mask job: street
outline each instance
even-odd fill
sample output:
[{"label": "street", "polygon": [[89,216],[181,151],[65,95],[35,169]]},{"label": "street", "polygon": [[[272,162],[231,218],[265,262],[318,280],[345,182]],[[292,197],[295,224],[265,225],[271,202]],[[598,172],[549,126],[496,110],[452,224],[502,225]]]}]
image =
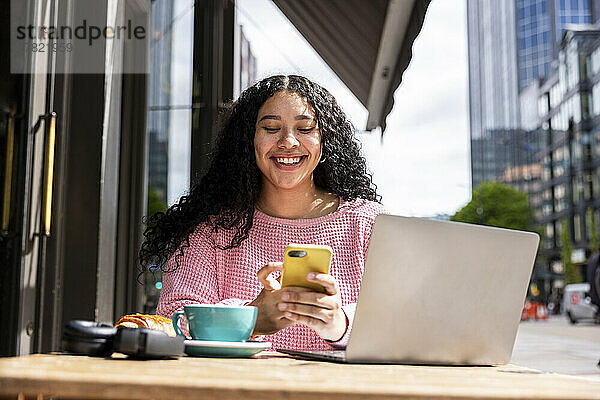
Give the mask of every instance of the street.
[{"label": "street", "polygon": [[516,341],[511,360],[512,364],[536,369],[541,371],[567,374],[600,381],[600,369],[597,365],[600,358],[600,325],[591,323],[581,323],[574,325],[570,324],[565,316],[553,316],[546,321],[542,320],[534,321],[525,321],[520,323]]}]

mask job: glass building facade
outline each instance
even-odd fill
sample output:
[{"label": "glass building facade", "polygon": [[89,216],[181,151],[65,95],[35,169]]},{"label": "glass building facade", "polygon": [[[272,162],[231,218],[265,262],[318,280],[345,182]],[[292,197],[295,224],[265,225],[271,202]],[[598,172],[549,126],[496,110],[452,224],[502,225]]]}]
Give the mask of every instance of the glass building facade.
[{"label": "glass building facade", "polygon": [[516,0],[519,79],[519,91],[524,90],[533,80],[549,76],[552,60],[557,57],[558,50],[557,45],[560,41],[564,30],[571,24],[588,24],[592,22],[592,15],[593,3],[589,0]]},{"label": "glass building facade", "polygon": [[[491,153],[498,154],[505,150],[497,150],[497,132],[510,132],[516,146],[520,146],[527,138],[516,138],[515,133],[524,132],[537,123],[537,116],[524,115],[522,95],[531,84],[550,75],[558,58],[559,43],[566,28],[575,24],[588,24],[596,21],[600,8],[599,0],[517,0],[513,1],[467,0],[468,26],[470,130],[471,140],[471,175],[473,188],[485,181],[501,179],[497,172],[516,165],[505,166],[506,157],[492,157]],[[534,122],[523,125],[523,119]],[[530,148],[536,143],[527,143]],[[515,153],[507,148],[506,152]],[[523,157],[511,157],[518,160]]]},{"label": "glass building facade", "polygon": [[510,185],[519,190],[529,193],[535,191],[539,187],[540,175],[540,170],[536,155],[541,147],[541,138],[538,130],[527,131],[518,129],[500,129],[487,131],[485,137],[471,140],[472,153],[480,156],[472,159],[472,169],[481,182],[490,181],[499,181]]},{"label": "glass building facade", "polygon": [[495,165],[490,166],[488,155],[496,151],[483,153],[483,149],[489,149],[495,140],[492,132],[518,130],[519,120],[518,73],[514,55],[517,51],[515,28],[515,2],[509,1],[481,0],[467,0],[469,72],[469,95],[472,173],[473,188],[483,181],[492,179],[487,172],[497,170]]}]

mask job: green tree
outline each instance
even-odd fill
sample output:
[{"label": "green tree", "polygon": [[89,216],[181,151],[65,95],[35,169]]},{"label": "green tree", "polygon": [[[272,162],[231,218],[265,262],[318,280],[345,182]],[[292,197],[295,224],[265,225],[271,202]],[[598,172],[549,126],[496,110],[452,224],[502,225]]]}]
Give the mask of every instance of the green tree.
[{"label": "green tree", "polygon": [[597,227],[595,221],[593,208],[589,207],[587,211],[587,215],[588,223],[590,227],[590,237],[589,241],[590,249],[591,254],[592,254],[599,250],[598,243],[598,236]]},{"label": "green tree", "polygon": [[581,282],[581,277],[578,270],[574,265],[572,261],[572,245],[570,231],[570,225],[568,219],[563,219],[561,223],[560,240],[561,238],[561,258],[563,263],[564,269],[564,275],[565,283],[568,284],[577,283]]},{"label": "green tree", "polygon": [[147,216],[149,217],[153,215],[157,212],[163,212],[167,210],[167,204],[161,200],[156,190],[151,188],[148,189],[147,208]]},{"label": "green tree", "polygon": [[487,182],[482,184],[472,191],[472,200],[449,219],[452,221],[471,223],[520,230],[531,230],[532,224],[532,213],[529,204],[527,194],[519,191],[509,186],[496,182]]}]

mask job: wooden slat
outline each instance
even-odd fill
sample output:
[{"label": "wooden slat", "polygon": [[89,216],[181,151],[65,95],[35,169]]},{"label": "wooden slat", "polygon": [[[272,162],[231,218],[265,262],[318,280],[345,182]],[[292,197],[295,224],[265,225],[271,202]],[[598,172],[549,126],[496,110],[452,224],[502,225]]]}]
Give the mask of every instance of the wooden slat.
[{"label": "wooden slat", "polygon": [[296,360],[282,354],[265,352],[250,359],[227,359],[183,357],[177,360],[136,361],[117,355],[110,359],[60,355],[37,355],[0,359],[0,396],[22,394],[28,397],[40,394],[64,398],[131,399],[177,399],[200,398],[231,399],[235,398],[254,399],[385,399],[389,398],[408,399],[567,399],[600,399],[600,382],[555,374],[547,374],[513,366],[491,367],[449,367],[390,365],[347,365],[321,362]]}]

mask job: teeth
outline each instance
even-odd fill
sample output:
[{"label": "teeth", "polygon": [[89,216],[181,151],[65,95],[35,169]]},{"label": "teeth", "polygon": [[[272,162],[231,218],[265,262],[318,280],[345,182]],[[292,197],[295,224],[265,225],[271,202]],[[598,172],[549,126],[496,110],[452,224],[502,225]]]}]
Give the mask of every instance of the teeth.
[{"label": "teeth", "polygon": [[299,157],[295,157],[297,158],[276,158],[276,159],[279,163],[286,164],[295,164],[299,162],[301,158]]}]

